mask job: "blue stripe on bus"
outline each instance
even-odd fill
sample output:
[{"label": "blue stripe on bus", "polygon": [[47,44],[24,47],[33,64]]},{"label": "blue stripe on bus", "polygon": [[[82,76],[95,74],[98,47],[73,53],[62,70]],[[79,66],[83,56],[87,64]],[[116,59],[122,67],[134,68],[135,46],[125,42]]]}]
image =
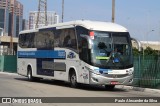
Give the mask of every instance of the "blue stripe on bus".
[{"label": "blue stripe on bus", "polygon": [[39,50],[37,51],[18,51],[18,58],[51,58],[55,59],[53,58],[57,59],[55,58],[60,59],[65,59],[66,57],[66,52],[63,50],[59,51],[49,50]]}]

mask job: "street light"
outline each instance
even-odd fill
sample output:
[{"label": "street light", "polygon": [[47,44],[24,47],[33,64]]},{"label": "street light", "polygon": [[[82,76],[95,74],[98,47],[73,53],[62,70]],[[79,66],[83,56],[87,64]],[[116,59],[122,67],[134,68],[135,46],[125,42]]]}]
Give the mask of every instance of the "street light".
[{"label": "street light", "polygon": [[64,18],[64,0],[62,0],[62,19],[61,20],[63,24]]},{"label": "street light", "polygon": [[[146,38],[147,42],[147,46],[145,47],[148,47],[148,37],[149,33],[153,32],[155,30],[152,30],[146,33],[146,36],[147,40]],[[145,44],[143,47],[143,63],[144,61],[144,54],[145,56],[144,49]],[[144,43],[145,43],[145,42],[144,41]]]},{"label": "street light", "polygon": [[115,0],[112,0],[112,21],[114,24],[115,20]]}]

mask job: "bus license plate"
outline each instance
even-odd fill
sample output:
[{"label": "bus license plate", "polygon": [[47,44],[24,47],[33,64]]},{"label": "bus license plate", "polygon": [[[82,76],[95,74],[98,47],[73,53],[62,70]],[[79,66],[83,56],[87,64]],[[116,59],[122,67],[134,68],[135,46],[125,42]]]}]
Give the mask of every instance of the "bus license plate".
[{"label": "bus license plate", "polygon": [[117,81],[111,81],[110,84],[112,85],[116,85],[120,83]]}]

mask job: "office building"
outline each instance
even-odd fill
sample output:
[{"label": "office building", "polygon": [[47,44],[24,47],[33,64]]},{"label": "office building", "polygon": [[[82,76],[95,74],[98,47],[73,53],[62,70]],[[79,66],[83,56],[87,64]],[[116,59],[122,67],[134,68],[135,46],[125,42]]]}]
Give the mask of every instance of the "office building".
[{"label": "office building", "polygon": [[[0,30],[1,28],[0,33],[1,33],[0,40],[1,41],[0,46],[0,55],[9,54],[13,54],[9,51],[13,51],[8,49],[11,48],[9,49],[17,48],[16,45],[18,40],[17,38],[19,33],[22,29],[22,25],[23,11],[23,5],[19,2],[16,0],[0,0]],[[10,36],[13,36],[13,40],[12,41]],[[13,47],[11,47],[11,45],[13,42]],[[15,49],[13,50],[16,51]]]},{"label": "office building", "polygon": [[23,18],[22,26],[22,30],[28,30],[29,28],[29,24],[28,20],[24,19]]},{"label": "office building", "polygon": [[3,28],[4,30],[5,35],[8,35],[9,28],[8,30],[9,24],[9,11],[10,7],[9,9],[10,5],[10,0],[0,0],[0,28]]},{"label": "office building", "polygon": [[20,31],[22,30],[22,26],[23,12],[23,5],[19,2],[16,0],[0,0],[0,17],[1,15],[0,20],[0,28],[3,28],[4,30],[4,35],[9,36],[17,37],[19,32]]},{"label": "office building", "polygon": [[[50,11],[48,11],[47,14],[47,23],[48,25],[52,25],[58,23],[59,23],[59,15],[56,14],[56,12]],[[38,11],[31,11],[29,14],[29,29],[35,29],[36,27],[37,18],[38,14]],[[45,25],[44,18],[41,18],[40,16],[38,27],[46,26]],[[41,12],[40,15],[44,15],[44,12]]]}]

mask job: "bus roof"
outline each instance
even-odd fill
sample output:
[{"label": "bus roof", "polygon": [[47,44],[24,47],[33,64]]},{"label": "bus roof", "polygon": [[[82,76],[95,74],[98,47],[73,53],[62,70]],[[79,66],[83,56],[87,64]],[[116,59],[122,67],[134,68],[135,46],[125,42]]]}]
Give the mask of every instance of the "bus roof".
[{"label": "bus roof", "polygon": [[[102,31],[117,32],[127,32],[127,29],[120,25],[114,23],[108,22],[95,21],[85,20],[76,20],[78,21],[73,21],[61,23],[56,24],[47,26],[40,28],[39,29],[44,29],[55,27],[57,29],[70,28],[76,26],[81,26],[87,29],[92,30]],[[30,30],[19,32],[22,33],[36,32],[39,30],[37,29],[38,30]]]}]

